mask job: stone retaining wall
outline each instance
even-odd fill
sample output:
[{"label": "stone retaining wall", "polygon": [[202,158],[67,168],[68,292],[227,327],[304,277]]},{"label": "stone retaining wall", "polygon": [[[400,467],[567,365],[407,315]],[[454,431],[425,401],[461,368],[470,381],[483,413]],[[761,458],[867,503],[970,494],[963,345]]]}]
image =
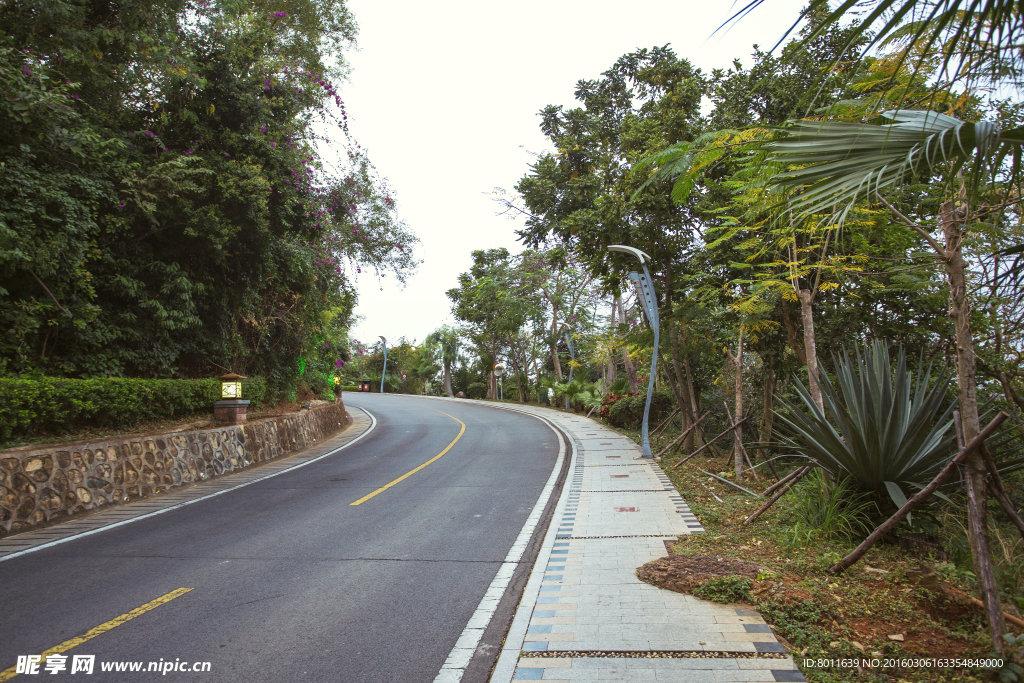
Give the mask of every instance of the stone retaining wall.
[{"label": "stone retaining wall", "polygon": [[318,406],[294,415],[265,419],[242,425],[89,443],[63,444],[35,449],[31,447],[0,451],[0,535],[29,528],[55,519],[107,504],[120,503],[178,486],[187,485],[296,452],[334,434],[350,422],[342,403]]}]

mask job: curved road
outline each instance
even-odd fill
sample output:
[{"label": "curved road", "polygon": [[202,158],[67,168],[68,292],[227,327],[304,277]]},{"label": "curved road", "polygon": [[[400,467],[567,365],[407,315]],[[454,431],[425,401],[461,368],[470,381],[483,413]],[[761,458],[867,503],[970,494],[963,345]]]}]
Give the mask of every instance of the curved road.
[{"label": "curved road", "polygon": [[[182,587],[193,589],[68,651],[68,671],[19,676],[15,680],[149,681],[154,680],[228,681],[432,682],[537,502],[558,458],[558,438],[547,425],[531,417],[486,406],[391,395],[345,393],[346,405],[365,408],[377,418],[377,428],[347,449],[295,471],[161,515],[0,563],[0,671],[14,665],[18,655],[38,654]],[[159,661],[211,662],[206,673],[102,673],[100,661]],[[440,454],[462,430],[466,430],[444,456],[355,507],[353,503]],[[73,654],[96,655],[96,670],[90,678],[69,674]]]}]

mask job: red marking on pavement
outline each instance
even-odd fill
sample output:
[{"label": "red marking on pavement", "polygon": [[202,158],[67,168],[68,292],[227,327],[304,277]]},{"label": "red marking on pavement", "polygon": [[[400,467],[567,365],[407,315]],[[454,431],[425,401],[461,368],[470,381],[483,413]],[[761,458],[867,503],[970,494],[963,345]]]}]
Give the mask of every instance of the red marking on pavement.
[{"label": "red marking on pavement", "polygon": [[617,512],[634,512],[638,511],[638,507],[616,507],[613,509]]},{"label": "red marking on pavement", "polygon": [[625,475],[610,475],[611,478],[627,478],[630,476],[627,474]]}]

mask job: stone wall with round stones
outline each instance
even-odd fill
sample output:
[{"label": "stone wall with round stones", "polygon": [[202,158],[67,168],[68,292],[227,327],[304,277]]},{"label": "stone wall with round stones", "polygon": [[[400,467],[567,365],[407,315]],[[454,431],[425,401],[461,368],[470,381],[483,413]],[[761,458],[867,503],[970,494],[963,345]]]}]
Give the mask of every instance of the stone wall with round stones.
[{"label": "stone wall with round stones", "polygon": [[30,447],[0,451],[0,535],[29,528],[99,506],[120,503],[175,487],[190,484],[299,451],[334,434],[350,422],[342,403],[317,406],[294,415],[263,419],[244,425],[90,443],[65,444],[34,449]]}]

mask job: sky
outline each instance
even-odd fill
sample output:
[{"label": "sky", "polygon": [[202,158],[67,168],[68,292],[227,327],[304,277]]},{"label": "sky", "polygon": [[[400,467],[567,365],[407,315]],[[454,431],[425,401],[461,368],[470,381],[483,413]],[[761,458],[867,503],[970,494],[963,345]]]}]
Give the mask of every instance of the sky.
[{"label": "sky", "polygon": [[348,0],[359,27],[358,48],[346,55],[353,72],[342,88],[352,134],[393,190],[400,216],[420,239],[417,256],[424,261],[403,289],[392,275],[380,280],[364,272],[358,279],[359,301],[352,336],[366,343],[385,335],[390,345],[403,336],[418,342],[440,325],[455,323],[445,291],[457,286],[457,276],[470,268],[472,250],[504,247],[516,254],[524,248],[515,238],[522,221],[496,215],[500,207],[494,200],[495,187],[511,193],[536,154],[550,149],[539,129],[538,112],[549,103],[574,107],[573,90],[578,79],[596,79],[626,52],[667,44],[704,71],[729,67],[735,57],[749,68],[753,44],[771,48],[795,20],[803,1],[772,0],[728,30],[711,35],[731,14],[732,2],[698,0],[611,2],[604,0],[521,0],[512,3],[442,0]]}]

